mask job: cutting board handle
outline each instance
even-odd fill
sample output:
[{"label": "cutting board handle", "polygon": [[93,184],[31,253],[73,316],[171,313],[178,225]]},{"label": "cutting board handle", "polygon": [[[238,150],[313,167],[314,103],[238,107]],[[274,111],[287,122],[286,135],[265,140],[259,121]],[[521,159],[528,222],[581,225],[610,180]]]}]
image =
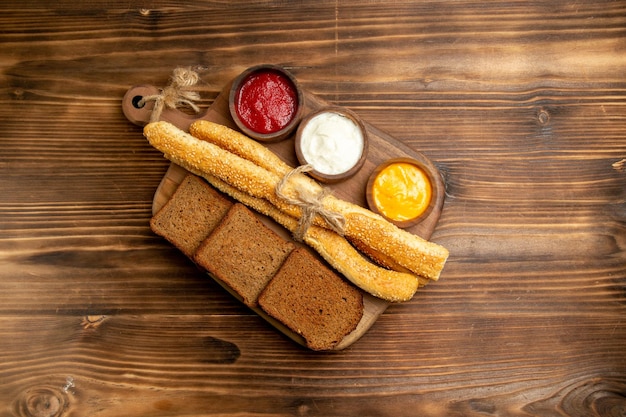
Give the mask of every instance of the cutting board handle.
[{"label": "cutting board handle", "polygon": [[[154,101],[150,101],[141,106],[140,102],[144,97],[148,97],[160,94],[160,90],[152,85],[143,84],[131,87],[125,94],[122,101],[122,110],[127,119],[134,124],[142,127],[149,123],[155,103]],[[215,110],[215,103],[205,110],[195,114],[189,114],[177,109],[164,108],[159,119],[169,122],[181,129],[187,131],[190,125],[197,120],[208,120],[229,126],[233,124],[229,114],[225,114]],[[225,100],[220,96],[216,100]],[[223,107],[226,103],[218,103]]]}]

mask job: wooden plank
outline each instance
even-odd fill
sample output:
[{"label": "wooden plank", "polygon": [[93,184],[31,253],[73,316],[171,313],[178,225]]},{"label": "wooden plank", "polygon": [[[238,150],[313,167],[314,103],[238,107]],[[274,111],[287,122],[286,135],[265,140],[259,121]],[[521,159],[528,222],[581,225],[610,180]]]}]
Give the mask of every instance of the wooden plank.
[{"label": "wooden plank", "polygon": [[[420,1],[177,2],[156,0],[137,5],[124,1],[47,2],[6,0],[0,6],[0,341],[0,416],[72,415],[107,416],[237,415],[608,416],[623,413],[626,378],[626,314],[625,170],[613,165],[626,157],[626,53],[626,4],[622,1]],[[301,349],[238,304],[173,249],[150,233],[148,223],[154,191],[169,165],[122,116],[119,103],[129,87],[142,83],[163,86],[175,65],[203,66],[203,107],[208,108],[228,81],[248,66],[265,62],[284,65],[315,95],[355,111],[370,123],[430,158],[447,179],[446,205],[432,238],[452,250],[442,279],[408,304],[390,306],[360,342],[341,352],[319,355]],[[87,330],[82,320],[107,315],[101,325]]]}]

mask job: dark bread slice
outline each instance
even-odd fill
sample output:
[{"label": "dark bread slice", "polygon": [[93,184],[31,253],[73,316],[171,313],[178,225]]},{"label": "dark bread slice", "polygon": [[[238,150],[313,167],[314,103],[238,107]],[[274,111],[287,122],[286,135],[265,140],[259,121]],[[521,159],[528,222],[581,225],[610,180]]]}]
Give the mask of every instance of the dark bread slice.
[{"label": "dark bread slice", "polygon": [[261,308],[272,317],[279,321],[295,332],[303,336],[308,347],[313,350],[330,350],[348,334],[354,330],[362,317],[364,308],[362,293],[343,279],[303,248],[297,248],[290,255],[259,297],[258,302]]},{"label": "dark bread slice", "polygon": [[242,297],[244,303],[251,307],[257,306],[257,297],[276,273],[295,245],[279,236],[259,220],[252,211],[240,203],[235,203],[228,212],[220,224],[201,244],[194,257],[195,262],[227,285]]},{"label": "dark bread slice", "polygon": [[150,222],[151,229],[158,235],[162,236],[187,256],[192,257],[199,245],[219,223],[231,207],[233,203],[199,177],[189,174],[182,181],[170,199],[152,218]]}]

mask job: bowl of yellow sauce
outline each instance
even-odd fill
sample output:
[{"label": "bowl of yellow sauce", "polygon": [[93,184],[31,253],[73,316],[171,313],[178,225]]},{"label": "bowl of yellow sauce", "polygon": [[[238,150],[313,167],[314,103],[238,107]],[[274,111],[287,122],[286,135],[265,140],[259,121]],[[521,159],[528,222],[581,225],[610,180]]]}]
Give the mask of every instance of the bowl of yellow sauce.
[{"label": "bowl of yellow sauce", "polygon": [[430,176],[429,172],[422,163],[414,159],[406,158],[398,158],[388,160],[376,167],[368,179],[366,194],[367,202],[371,210],[379,214],[391,222],[402,228],[409,227],[417,223],[431,211],[434,203],[433,194],[433,180]]}]

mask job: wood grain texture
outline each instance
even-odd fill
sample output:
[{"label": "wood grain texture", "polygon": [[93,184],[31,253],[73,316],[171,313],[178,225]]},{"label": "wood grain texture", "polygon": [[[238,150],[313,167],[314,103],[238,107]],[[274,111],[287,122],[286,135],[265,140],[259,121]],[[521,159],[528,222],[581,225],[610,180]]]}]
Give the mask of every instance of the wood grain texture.
[{"label": "wood grain texture", "polygon": [[[626,411],[626,170],[615,164],[626,157],[626,3],[622,1],[295,1],[116,1],[50,2],[6,0],[0,10],[0,416],[202,416],[221,415],[386,416],[620,416]],[[410,303],[391,306],[360,341],[343,352],[319,355],[300,348],[236,302],[148,228],[152,197],[169,164],[122,115],[120,101],[129,86],[146,83],[163,87],[175,65],[202,66],[203,108],[212,103],[224,84],[248,66],[265,62],[287,66],[307,89],[329,101],[356,111],[364,120],[428,156],[445,175],[447,196],[442,216],[432,238],[452,252],[440,281],[423,289]]]}]

